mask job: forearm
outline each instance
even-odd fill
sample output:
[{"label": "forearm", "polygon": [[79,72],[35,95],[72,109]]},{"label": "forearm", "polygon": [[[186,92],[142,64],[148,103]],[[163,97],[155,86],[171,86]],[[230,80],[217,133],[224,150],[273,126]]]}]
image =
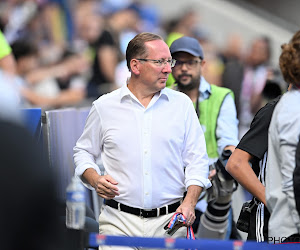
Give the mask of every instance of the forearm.
[{"label": "forearm", "polygon": [[99,55],[99,64],[102,69],[103,73],[108,81],[110,82],[108,83],[114,83],[115,81],[114,76],[115,78],[115,71],[117,64],[117,51],[113,48],[109,46],[104,46],[106,47],[101,48],[98,53]]},{"label": "forearm", "polygon": [[64,64],[58,64],[52,66],[39,68],[32,71],[26,74],[25,78],[28,83],[32,85],[33,85],[37,84],[46,79],[51,78],[61,77],[64,76],[68,74],[67,69],[62,65]]},{"label": "forearm", "polygon": [[[244,152],[244,151],[238,149],[233,152],[233,153],[231,157],[230,157],[226,166],[226,170],[230,173],[235,180],[239,183],[249,192],[254,196],[258,198],[259,200],[265,204],[266,204],[265,195],[265,188],[261,182],[259,180],[251,167],[248,162],[251,158],[248,153]],[[236,154],[241,153],[241,151],[242,151],[243,154],[247,154],[248,158],[247,159],[245,155],[242,159]]]},{"label": "forearm", "polygon": [[55,107],[59,107],[67,105],[73,105],[83,100],[85,96],[85,91],[81,89],[69,89],[63,91],[56,97],[52,98],[49,103],[50,105]]},{"label": "forearm", "polygon": [[88,183],[93,187],[95,187],[95,185],[100,176],[96,171],[96,170],[92,168],[87,168],[89,169],[86,169],[82,175],[82,178],[84,182]]},{"label": "forearm", "polygon": [[183,203],[190,206],[195,207],[197,203],[201,193],[203,189],[202,187],[194,185],[192,185],[188,187],[187,193],[184,199]]},{"label": "forearm", "polygon": [[177,208],[176,212],[178,213],[182,213],[185,217],[187,221],[186,227],[187,226],[191,226],[194,222],[196,217],[195,216],[195,207],[198,201],[200,195],[203,189],[202,187],[195,185],[190,185],[188,188],[187,193],[181,205]]}]

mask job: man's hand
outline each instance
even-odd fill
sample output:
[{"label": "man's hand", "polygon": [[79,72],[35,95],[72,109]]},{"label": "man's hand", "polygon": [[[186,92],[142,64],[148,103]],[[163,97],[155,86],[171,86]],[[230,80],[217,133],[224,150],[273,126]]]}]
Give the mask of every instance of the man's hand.
[{"label": "man's hand", "polygon": [[186,225],[187,227],[192,225],[194,222],[196,218],[195,213],[195,206],[191,206],[193,205],[186,203],[188,202],[184,202],[177,208],[176,212],[181,213],[185,216],[186,220]]},{"label": "man's hand", "polygon": [[83,178],[92,186],[94,187],[96,191],[99,196],[105,199],[113,199],[114,197],[119,195],[118,182],[113,179],[110,175],[106,175],[102,176],[97,173],[93,168],[88,168],[83,174]]},{"label": "man's hand", "polygon": [[194,185],[192,185],[188,187],[187,193],[185,198],[181,205],[177,208],[176,212],[181,213],[185,216],[186,220],[186,225],[187,227],[192,225],[194,222],[196,218],[195,213],[195,207],[197,203],[199,197],[202,191],[202,187]]},{"label": "man's hand", "polygon": [[114,197],[119,195],[118,189],[117,186],[118,182],[113,179],[110,175],[103,175],[105,176],[100,176],[97,178],[92,186],[94,187],[98,195],[103,198],[108,199],[113,199]]}]

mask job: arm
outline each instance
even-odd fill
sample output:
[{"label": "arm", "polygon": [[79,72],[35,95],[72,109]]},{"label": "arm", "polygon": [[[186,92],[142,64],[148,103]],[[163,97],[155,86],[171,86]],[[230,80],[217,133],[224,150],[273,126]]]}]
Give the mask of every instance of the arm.
[{"label": "arm", "polygon": [[49,78],[64,77],[67,75],[68,75],[67,69],[65,68],[63,64],[56,64],[58,65],[53,65],[45,67],[40,67],[31,71],[27,73],[24,77],[29,84],[34,85],[39,83],[45,79]]},{"label": "arm", "polygon": [[186,121],[186,132],[185,139],[183,147],[182,156],[183,165],[185,168],[185,184],[186,188],[193,185],[199,186],[204,188],[208,188],[212,185],[208,179],[209,166],[208,165],[208,158],[206,150],[205,138],[191,100],[189,100],[190,104],[185,117]]},{"label": "arm", "polygon": [[32,85],[38,84],[45,79],[50,78],[67,78],[73,75],[80,75],[87,71],[88,67],[89,67],[89,63],[87,59],[84,55],[80,54],[76,54],[67,58],[62,60],[62,61],[55,64],[46,66],[40,67],[31,71],[27,73],[25,77],[26,81]]},{"label": "arm", "polygon": [[80,178],[83,183],[86,187],[90,189],[94,189],[94,184],[95,174],[89,174],[89,170],[85,176],[83,175],[87,169],[93,169],[101,177],[101,172],[95,160],[100,156],[101,150],[102,139],[101,132],[101,120],[95,107],[95,105],[93,105],[87,118],[84,130],[82,134],[76,143],[74,149],[74,155],[73,155],[75,167],[75,175]]},{"label": "arm", "polygon": [[226,166],[226,170],[248,191],[266,205],[265,190],[265,188],[259,180],[255,174],[252,168],[249,164],[249,162],[252,158],[252,156],[248,153],[242,150],[237,148],[233,153],[229,159]]},{"label": "arm", "polygon": [[101,176],[99,168],[95,163],[95,159],[99,157],[101,149],[101,142],[102,138],[101,133],[101,118],[94,104],[88,116],[84,130],[81,136],[78,140],[74,149],[74,162],[76,166],[75,175],[81,179],[84,185],[91,189],[94,188],[99,196],[106,199],[111,199],[118,195],[119,195],[118,188],[115,186],[118,184],[111,176],[107,175]]},{"label": "arm", "polygon": [[57,96],[53,97],[48,97],[35,93],[32,89],[22,87],[21,92],[23,96],[27,101],[36,106],[45,107],[60,107],[68,105],[73,105],[81,101],[85,96],[85,90],[79,89],[69,89],[61,91]]},{"label": "arm", "polygon": [[177,211],[183,213],[187,220],[187,226],[192,225],[195,219],[195,207],[197,203],[199,197],[201,193],[204,188],[209,188],[211,184],[208,179],[208,157],[206,151],[205,141],[203,132],[200,125],[199,121],[193,106],[192,101],[186,115],[187,126],[186,137],[184,145],[185,146],[182,154],[183,162],[186,167],[185,172],[185,182],[187,189],[187,194],[183,202]]},{"label": "arm", "polygon": [[198,201],[200,195],[203,189],[202,187],[194,185],[190,186],[189,185],[186,196],[181,205],[177,208],[176,212],[181,213],[184,215],[187,220],[187,226],[189,226],[193,224],[196,218],[195,215],[195,207]]},{"label": "arm", "polygon": [[117,64],[117,52],[115,48],[111,46],[103,46],[98,50],[99,65],[102,69],[102,71],[106,78],[109,82],[107,83],[114,83],[115,81],[115,71]]}]

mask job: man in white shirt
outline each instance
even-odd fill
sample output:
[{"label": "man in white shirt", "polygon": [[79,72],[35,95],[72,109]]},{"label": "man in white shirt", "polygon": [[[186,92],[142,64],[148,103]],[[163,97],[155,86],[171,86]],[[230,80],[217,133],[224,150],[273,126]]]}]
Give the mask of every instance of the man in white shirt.
[{"label": "man in white shirt", "polygon": [[[202,190],[211,186],[208,176],[208,157],[206,152],[205,139],[192,103],[189,97],[180,92],[165,88],[167,79],[175,62],[172,58],[168,47],[161,37],[150,33],[140,33],[129,42],[126,53],[127,66],[131,73],[131,77],[126,85],[108,94],[102,96],[94,102],[86,123],[84,131],[74,148],[74,160],[76,167],[76,173],[87,187],[94,188],[100,197],[106,199],[99,218],[100,233],[110,235],[142,236],[149,237],[163,237],[165,232],[164,227],[176,212],[182,213],[187,221],[187,226],[191,226],[195,219],[195,206]],[[105,174],[101,176],[100,170],[95,161],[100,155],[105,169]],[[182,227],[173,236],[182,237],[186,236],[186,230]],[[183,200],[183,194],[188,192]]]}]

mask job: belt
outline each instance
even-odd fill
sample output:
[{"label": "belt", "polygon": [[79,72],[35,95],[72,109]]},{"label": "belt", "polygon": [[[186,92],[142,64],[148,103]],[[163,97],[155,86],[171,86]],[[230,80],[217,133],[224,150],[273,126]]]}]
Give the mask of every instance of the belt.
[{"label": "belt", "polygon": [[157,217],[161,215],[164,215],[175,212],[178,207],[180,206],[181,202],[181,201],[159,208],[151,209],[143,209],[131,207],[118,202],[112,199],[113,200],[105,200],[105,202],[104,202],[106,205],[124,212],[132,214],[146,218],[155,217]]}]

